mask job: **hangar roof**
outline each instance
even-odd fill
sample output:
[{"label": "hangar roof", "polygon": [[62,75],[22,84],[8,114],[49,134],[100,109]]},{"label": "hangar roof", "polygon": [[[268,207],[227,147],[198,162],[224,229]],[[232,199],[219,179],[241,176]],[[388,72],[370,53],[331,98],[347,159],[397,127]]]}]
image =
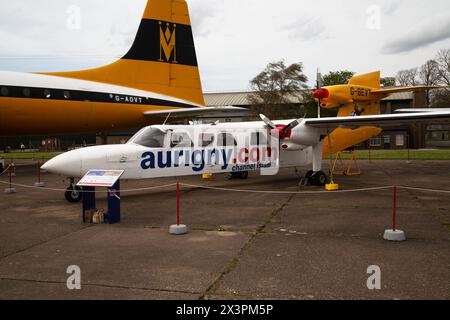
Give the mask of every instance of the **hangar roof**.
[{"label": "hangar roof", "polygon": [[[205,102],[207,106],[246,106],[250,105],[249,96],[253,93],[250,91],[235,91],[231,92],[210,92],[204,94]],[[387,98],[383,99],[385,101],[412,100],[413,100],[413,92],[403,92],[401,93],[396,93]],[[304,99],[297,97],[291,97],[289,100],[293,103],[302,103]],[[301,98],[301,91],[299,95]]]}]

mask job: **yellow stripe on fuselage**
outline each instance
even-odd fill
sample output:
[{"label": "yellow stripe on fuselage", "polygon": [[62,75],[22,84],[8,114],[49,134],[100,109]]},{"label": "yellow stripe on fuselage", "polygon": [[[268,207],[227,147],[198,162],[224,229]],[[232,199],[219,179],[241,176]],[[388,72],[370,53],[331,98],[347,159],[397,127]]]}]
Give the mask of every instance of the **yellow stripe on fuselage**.
[{"label": "yellow stripe on fuselage", "polygon": [[166,110],[180,108],[134,104],[110,103],[103,103],[87,101],[74,101],[54,100],[23,98],[6,98],[2,97],[0,100],[0,136],[36,134],[38,131],[40,134],[77,133],[107,131],[139,127],[154,124],[152,121],[144,117],[144,112]]}]

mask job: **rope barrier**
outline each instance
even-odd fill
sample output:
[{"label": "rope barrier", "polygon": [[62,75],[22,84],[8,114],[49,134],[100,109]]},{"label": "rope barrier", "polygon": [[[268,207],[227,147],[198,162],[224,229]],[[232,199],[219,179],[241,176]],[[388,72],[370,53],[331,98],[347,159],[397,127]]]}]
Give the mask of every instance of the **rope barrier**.
[{"label": "rope barrier", "polygon": [[[268,190],[258,190],[240,189],[217,187],[208,186],[183,183],[179,183],[180,186],[209,190],[244,193],[267,194],[286,194],[290,195],[295,194],[302,194],[311,195],[315,194],[346,193],[350,193],[374,191],[391,189],[394,186],[385,186],[355,189],[332,191],[290,191]],[[8,185],[30,189],[34,189],[46,191],[64,192],[68,189],[51,188],[47,187],[38,187],[29,185],[0,181],[0,184]],[[121,192],[126,193],[152,190],[159,189],[164,189],[178,185],[177,182],[165,185],[121,190]],[[450,190],[443,190],[403,186],[397,186],[398,189],[438,193],[443,193],[450,194]],[[8,172],[11,166],[11,163],[0,175],[1,176]],[[85,192],[100,193],[96,191],[83,191]]]},{"label": "rope barrier", "polygon": [[450,190],[441,190],[433,189],[421,188],[415,187],[401,186],[397,186],[398,189],[410,190],[419,191],[427,192],[440,193],[446,193],[450,194]]},{"label": "rope barrier", "polygon": [[0,172],[0,176],[1,176],[6,173],[9,169],[11,165],[8,165],[6,169],[1,173]]},{"label": "rope barrier", "polygon": [[180,183],[180,185],[188,187],[206,189],[221,191],[235,192],[250,193],[275,194],[316,194],[337,193],[341,193],[362,192],[369,191],[384,190],[392,188],[392,186],[386,186],[369,188],[353,189],[349,190],[329,191],[286,191],[258,190],[236,189],[224,188],[216,187],[212,187],[197,185],[190,184]]},{"label": "rope barrier", "polygon": [[[132,192],[145,191],[157,189],[163,189],[171,187],[176,185],[176,183],[172,183],[170,184],[150,187],[131,189],[125,190],[121,190],[121,193],[127,193]],[[44,190],[48,191],[63,192],[67,191],[67,189],[50,188],[46,187],[36,187],[34,186],[15,183],[11,183],[11,184],[12,186],[21,187],[29,189]],[[97,191],[83,191],[81,192],[88,193],[101,193],[103,192]],[[0,181],[0,184],[10,185],[10,182]]]}]

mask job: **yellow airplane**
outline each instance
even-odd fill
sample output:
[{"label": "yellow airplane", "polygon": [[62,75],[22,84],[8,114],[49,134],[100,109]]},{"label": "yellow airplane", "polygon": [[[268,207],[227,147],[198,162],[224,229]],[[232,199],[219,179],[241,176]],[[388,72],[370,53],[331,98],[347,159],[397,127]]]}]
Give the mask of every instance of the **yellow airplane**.
[{"label": "yellow airplane", "polygon": [[131,48],[123,58],[107,66],[89,70],[70,72],[48,73],[28,73],[0,72],[0,136],[27,134],[39,134],[93,132],[139,127],[159,122],[170,113],[174,115],[211,114],[240,110],[232,107],[204,108],[204,101],[187,3],[183,0],[148,0],[146,8],[134,42]]},{"label": "yellow airplane", "polygon": [[[339,108],[338,117],[347,117],[351,116],[356,117],[361,116],[380,115],[380,104],[381,100],[395,93],[402,92],[427,90],[441,88],[440,86],[420,86],[391,88],[383,89],[380,84],[381,80],[380,71],[370,73],[356,76],[351,79],[348,84],[342,85],[329,86],[318,89],[313,92],[313,98],[319,103],[321,108],[330,109]],[[351,128],[338,128],[331,132],[330,139],[325,139],[323,154],[326,155],[333,154],[366,141],[371,138],[379,135],[382,131],[380,127],[365,126],[353,129]]]}]

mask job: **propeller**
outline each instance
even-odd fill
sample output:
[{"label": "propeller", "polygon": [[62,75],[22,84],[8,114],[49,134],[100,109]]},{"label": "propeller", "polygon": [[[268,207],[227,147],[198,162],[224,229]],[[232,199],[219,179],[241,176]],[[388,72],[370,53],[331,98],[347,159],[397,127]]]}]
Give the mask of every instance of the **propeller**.
[{"label": "propeller", "polygon": [[277,129],[276,125],[272,122],[269,118],[262,114],[260,114],[260,117],[267,126],[271,129]]},{"label": "propeller", "polygon": [[322,77],[320,72],[318,68],[317,71],[316,91],[315,89],[313,92],[313,98],[317,100],[318,100],[318,118],[322,117],[321,116],[321,101],[324,99],[329,97],[329,91],[326,89],[322,89]]},{"label": "propeller", "polygon": [[277,130],[278,135],[280,139],[284,139],[290,137],[290,132],[305,121],[306,116],[303,118],[298,119],[293,121],[287,125],[275,125],[269,118],[262,114],[260,114],[260,117],[269,128],[273,130]]}]

